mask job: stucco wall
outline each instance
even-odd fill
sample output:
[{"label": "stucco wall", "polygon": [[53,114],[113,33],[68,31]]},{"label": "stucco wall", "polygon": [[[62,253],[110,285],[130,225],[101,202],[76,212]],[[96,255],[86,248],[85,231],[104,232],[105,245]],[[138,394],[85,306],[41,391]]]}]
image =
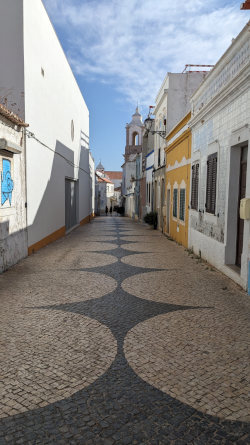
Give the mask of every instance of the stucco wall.
[{"label": "stucco wall", "polygon": [[[237,232],[238,204],[238,194],[241,146],[248,145],[247,175],[246,196],[250,198],[250,133],[249,129],[250,115],[250,87],[249,74],[250,70],[249,57],[249,33],[246,28],[233,42],[231,46],[223,56],[192,99],[193,117],[191,122],[193,139],[192,148],[192,163],[198,160],[200,164],[199,185],[199,212],[190,209],[189,234],[189,245],[197,253],[201,252],[202,256],[236,281],[246,288],[247,280],[248,259],[250,258],[249,244],[250,234],[250,221],[244,221],[244,233],[241,269],[238,274],[226,265],[235,265]],[[217,152],[217,182],[215,215],[207,213],[205,208],[206,196],[207,166],[207,156]]]},{"label": "stucco wall", "polygon": [[0,61],[1,65],[0,74],[0,103],[5,104],[7,108],[14,112],[24,119],[24,73],[23,68],[24,64],[23,57],[23,36],[22,32],[23,22],[23,4],[22,0],[1,0],[0,5]]},{"label": "stucco wall", "polygon": [[[166,200],[168,195],[167,190],[170,190],[169,217],[170,222],[169,232],[170,236],[178,242],[188,248],[188,234],[189,212],[190,179],[190,167],[191,145],[191,131],[186,131],[168,147],[167,152],[166,181]],[[180,189],[185,189],[185,217],[184,221],[180,220]],[[173,217],[173,189],[177,187],[178,193],[177,218]],[[166,232],[166,224],[164,229]]]},{"label": "stucco wall", "polygon": [[205,78],[207,73],[201,72],[190,72],[186,73],[169,73],[169,79],[168,102],[168,108],[169,112],[167,115],[167,134],[190,110],[190,99],[192,95],[197,89],[201,83]]},{"label": "stucco wall", "polygon": [[134,160],[127,161],[125,165],[124,166],[124,171],[125,185],[125,189],[124,187],[125,192],[124,194],[130,193],[132,185],[131,180],[132,176],[134,179],[136,176],[136,155],[131,155],[131,158]]},{"label": "stucco wall", "polygon": [[[8,151],[0,150],[0,241],[0,272],[15,264],[27,255],[26,209],[25,206],[26,198],[25,175],[25,155],[23,141],[23,130],[15,130],[15,125],[6,119],[0,116],[0,139],[4,139],[13,143],[20,147],[20,153],[14,154]],[[6,187],[8,179],[10,187]],[[6,193],[6,190],[10,190],[10,193]]]},{"label": "stucco wall", "polygon": [[148,213],[152,211],[153,199],[153,191],[152,174],[154,163],[154,151],[151,151],[146,157],[146,189],[147,191],[147,186],[148,184],[148,188],[150,183],[151,195],[150,204],[148,201],[146,195],[146,212]]},{"label": "stucco wall", "polygon": [[14,104],[14,109],[29,125],[29,129],[42,144],[31,137],[27,139],[26,153],[27,157],[27,191],[28,245],[32,246],[60,229],[62,234],[65,226],[65,178],[70,178],[78,181],[77,223],[91,214],[91,185],[89,167],[88,141],[89,131],[89,113],[71,69],[41,0],[2,0],[0,6],[0,57],[5,63],[1,64],[0,77],[0,87],[4,85],[4,90],[0,91],[0,96],[7,95],[8,103],[17,104],[19,111]]},{"label": "stucco wall", "polygon": [[[207,120],[204,129],[199,125],[193,129],[194,141],[192,158],[192,162],[200,160],[199,213],[193,210],[190,211],[190,222],[189,245],[194,248],[196,253],[201,252],[203,257],[220,269],[225,271],[223,267],[226,263],[233,264],[233,260],[227,262],[225,249],[227,242],[231,244],[235,243],[237,227],[229,240],[227,240],[227,223],[231,222],[234,215],[228,215],[228,200],[233,199],[232,192],[228,196],[229,186],[229,172],[231,153],[231,138],[233,131],[244,127],[250,120],[250,91],[245,91],[232,102],[228,104]],[[206,190],[207,160],[207,155],[218,152],[217,188],[216,205],[216,214],[212,215],[205,212]],[[238,282],[243,283],[245,288],[247,277],[247,243],[246,241],[242,264],[241,280],[236,280],[235,276],[228,270],[228,274]],[[249,238],[249,222],[245,220],[245,240]],[[248,167],[250,164],[250,151],[248,148]],[[250,197],[250,184],[247,188]],[[249,148],[250,134],[247,140]],[[235,182],[234,190],[239,185]],[[217,242],[210,243],[211,239]],[[199,150],[197,141],[199,141]]]},{"label": "stucco wall", "polygon": [[24,57],[25,91],[25,118],[36,137],[54,151],[51,151],[32,138],[27,138],[27,189],[28,211],[28,242],[30,246],[61,228],[65,225],[65,176],[79,181],[78,223],[91,213],[88,145],[89,125],[89,115],[87,107],[53,28],[41,0],[23,0],[24,6]]}]

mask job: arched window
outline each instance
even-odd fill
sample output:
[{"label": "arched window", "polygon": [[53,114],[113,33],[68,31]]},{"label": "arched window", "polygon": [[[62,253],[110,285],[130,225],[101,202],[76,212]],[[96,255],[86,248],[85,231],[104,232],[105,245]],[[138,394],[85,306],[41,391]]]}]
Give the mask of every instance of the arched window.
[{"label": "arched window", "polygon": [[134,132],[132,136],[132,145],[139,145],[139,134],[136,132]]}]

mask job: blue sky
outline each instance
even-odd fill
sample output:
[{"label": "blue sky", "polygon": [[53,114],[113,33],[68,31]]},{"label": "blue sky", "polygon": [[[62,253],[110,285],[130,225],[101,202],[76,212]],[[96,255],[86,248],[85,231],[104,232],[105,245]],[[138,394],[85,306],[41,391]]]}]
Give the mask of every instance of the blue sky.
[{"label": "blue sky", "polygon": [[90,145],[96,164],[101,160],[106,170],[119,170],[122,163],[125,144],[125,124],[129,122],[138,102],[145,118],[149,104],[153,105],[158,90],[167,72],[182,72],[186,64],[214,64],[221,56],[249,19],[249,12],[240,10],[241,1],[216,0],[74,0],[43,0],[80,87],[90,112]]}]

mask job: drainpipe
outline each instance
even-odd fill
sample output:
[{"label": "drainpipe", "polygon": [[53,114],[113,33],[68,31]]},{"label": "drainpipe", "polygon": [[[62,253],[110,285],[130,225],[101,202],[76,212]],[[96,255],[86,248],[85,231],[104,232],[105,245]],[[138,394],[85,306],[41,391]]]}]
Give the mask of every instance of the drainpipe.
[{"label": "drainpipe", "polygon": [[250,257],[248,260],[248,295],[250,295]]},{"label": "drainpipe", "polygon": [[27,253],[28,251],[28,218],[27,199],[27,156],[26,137],[26,131],[24,127],[23,129],[23,136],[22,134],[23,140],[23,149],[24,157],[25,175],[25,185],[24,189],[25,193],[25,228],[27,244]]}]

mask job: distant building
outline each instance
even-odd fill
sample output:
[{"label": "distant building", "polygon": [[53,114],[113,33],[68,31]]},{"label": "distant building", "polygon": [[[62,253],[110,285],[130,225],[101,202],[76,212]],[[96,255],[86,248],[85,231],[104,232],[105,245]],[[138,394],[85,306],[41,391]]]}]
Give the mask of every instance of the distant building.
[{"label": "distant building", "polygon": [[[156,97],[154,113],[155,117],[155,131],[164,131],[167,135],[173,127],[190,111],[190,98],[208,73],[204,72],[187,72],[185,73],[167,73],[165,78]],[[153,208],[158,214],[158,228],[163,231],[164,223],[164,215],[162,210],[165,205],[165,169],[166,165],[165,152],[166,142],[165,138],[156,133],[154,137],[154,159],[153,182]]]},{"label": "distant building", "polygon": [[0,0],[0,57],[2,61],[0,73],[0,102],[5,103],[25,121],[29,123],[29,136],[26,140],[27,202],[28,248],[31,253],[63,235],[77,225],[89,221],[92,212],[93,180],[93,171],[91,179],[90,165],[92,162],[89,151],[89,112],[63,50],[41,0]]},{"label": "distant building", "polygon": [[6,270],[28,254],[27,236],[26,199],[25,153],[25,137],[24,130],[27,125],[18,116],[11,112],[1,104],[0,106],[0,199],[0,272]]},{"label": "distant building", "polygon": [[[144,131],[142,147],[142,168],[140,186],[140,212],[139,217],[142,221],[146,214],[152,211],[153,207],[153,177],[152,175],[154,167],[154,135],[150,132]],[[153,119],[151,129],[154,130],[154,121]]]},{"label": "distant building", "polygon": [[121,186],[119,187],[115,187],[114,190],[114,199],[115,197],[114,205],[120,207],[122,206],[121,191]]},{"label": "distant building", "polygon": [[96,172],[98,172],[102,175],[104,175],[105,170],[103,165],[102,165],[101,161],[100,161],[97,166],[96,168]]},{"label": "distant building", "polygon": [[109,211],[111,206],[113,207],[114,205],[112,201],[114,197],[114,184],[108,179],[97,174],[96,172],[96,186],[95,184],[96,196],[95,211],[96,215],[100,215],[104,213],[105,213],[106,207],[107,206]]},{"label": "distant building", "polygon": [[115,188],[118,187],[120,187],[122,183],[122,171],[105,171],[105,177],[108,177],[114,184]]},{"label": "distant building", "polygon": [[246,289],[248,280],[250,286],[250,217],[246,211],[245,216],[240,214],[240,206],[245,198],[250,205],[250,105],[250,23],[249,21],[209,74],[191,99],[192,109],[192,117],[190,123],[192,134],[192,151],[191,155],[192,175],[189,220],[189,247]]},{"label": "distant building", "polygon": [[105,177],[106,177],[112,181],[114,185],[114,194],[113,205],[116,206],[120,207],[122,204],[121,194],[122,182],[122,171],[105,171]]},{"label": "distant building", "polygon": [[142,148],[142,142],[144,130],[144,126],[142,121],[142,117],[137,106],[130,123],[126,125],[126,142],[124,158],[124,163],[122,166],[123,170],[122,189],[122,194],[125,210],[125,214],[130,217],[137,218],[139,217],[139,209],[140,205],[139,201],[140,197],[140,191],[139,187],[140,175],[141,156]]},{"label": "distant building", "polygon": [[96,168],[96,193],[95,206],[97,215],[104,213],[107,206],[110,211],[110,207],[121,206],[121,195],[122,171],[105,171],[105,168],[100,161]]}]

